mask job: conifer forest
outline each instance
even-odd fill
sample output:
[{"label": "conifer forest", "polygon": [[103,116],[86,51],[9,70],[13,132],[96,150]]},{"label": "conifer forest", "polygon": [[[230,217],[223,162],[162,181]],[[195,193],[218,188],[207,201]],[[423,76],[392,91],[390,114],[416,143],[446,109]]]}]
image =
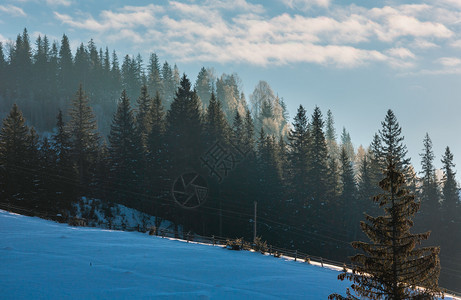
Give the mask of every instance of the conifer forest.
[{"label": "conifer forest", "polygon": [[[448,144],[442,157],[435,158],[431,137],[427,134],[421,142],[421,157],[408,157],[404,133],[393,110],[382,111],[381,125],[367,145],[355,147],[347,129],[337,130],[332,111],[301,105],[289,116],[284,100],[275,93],[266,81],[259,81],[250,95],[245,95],[238,74],[216,74],[212,68],[201,68],[196,79],[180,71],[181,66],[165,61],[154,52],[148,57],[125,55],[100,47],[92,40],[73,49],[66,34],[58,41],[51,41],[45,34],[32,41],[26,28],[12,43],[0,43],[0,184],[1,206],[10,205],[70,218],[75,215],[75,205],[84,199],[99,199],[107,210],[115,204],[121,204],[171,222],[175,229],[200,235],[253,239],[255,210],[257,205],[257,235],[272,245],[301,250],[310,254],[340,261],[354,262],[366,266],[370,262],[357,254],[356,248],[374,258],[384,249],[364,243],[373,235],[377,244],[389,242],[375,237],[377,231],[391,221],[380,215],[393,216],[400,213],[389,207],[390,199],[383,192],[393,193],[406,205],[405,216],[397,220],[406,226],[404,231],[420,249],[404,255],[427,256],[425,262],[437,269],[425,270],[432,276],[440,271],[439,286],[461,292],[461,203],[454,156]],[[439,292],[433,282],[423,281],[423,285]],[[404,293],[389,284],[392,293]],[[436,173],[436,167],[441,161],[443,168]],[[388,187],[396,179],[395,190]],[[361,295],[369,295],[364,287]]]}]

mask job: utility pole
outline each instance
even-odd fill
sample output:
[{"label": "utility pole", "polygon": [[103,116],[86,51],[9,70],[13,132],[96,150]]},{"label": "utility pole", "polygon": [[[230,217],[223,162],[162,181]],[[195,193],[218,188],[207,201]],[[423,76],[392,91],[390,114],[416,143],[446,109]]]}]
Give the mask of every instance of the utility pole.
[{"label": "utility pole", "polygon": [[219,203],[220,207],[219,212],[219,234],[221,238],[222,236],[222,206],[221,197],[219,197]]},{"label": "utility pole", "polygon": [[256,241],[257,229],[257,201],[254,201],[254,241],[253,239],[254,243]]}]

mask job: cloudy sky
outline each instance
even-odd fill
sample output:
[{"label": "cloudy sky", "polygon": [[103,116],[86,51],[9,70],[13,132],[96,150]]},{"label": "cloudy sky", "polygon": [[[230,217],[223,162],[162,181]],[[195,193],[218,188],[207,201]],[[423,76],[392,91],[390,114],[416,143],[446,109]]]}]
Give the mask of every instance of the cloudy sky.
[{"label": "cloudy sky", "polygon": [[423,136],[428,132],[433,141],[437,167],[441,167],[440,158],[447,144],[454,153],[457,165],[461,168],[461,100],[461,0],[390,1],[360,0],[211,0],[143,1],[101,0],[96,1],[72,0],[1,0],[0,5],[0,42],[14,39],[26,26],[32,38],[45,34],[52,40],[60,40],[63,32],[69,36],[74,50],[80,42],[87,43],[92,37],[98,46],[116,50],[120,57],[126,54],[140,54],[147,59],[149,53],[156,52],[162,60],[174,63],[194,80],[201,66],[213,67],[217,74],[235,72],[241,77],[247,98],[259,80],[266,80],[278,95],[286,99],[291,117],[295,114],[298,105],[303,104],[310,113],[317,104],[325,112],[329,108],[334,113],[338,134],[344,125],[350,133],[355,145],[369,145],[374,133],[378,130],[388,108],[393,109],[401,123],[413,165],[419,170]]}]

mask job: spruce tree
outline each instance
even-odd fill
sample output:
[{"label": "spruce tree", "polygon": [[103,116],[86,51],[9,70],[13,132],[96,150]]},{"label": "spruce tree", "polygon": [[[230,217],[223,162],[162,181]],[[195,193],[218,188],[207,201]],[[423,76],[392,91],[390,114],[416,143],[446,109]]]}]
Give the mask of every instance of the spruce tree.
[{"label": "spruce tree", "polygon": [[[89,76],[90,65],[90,61],[89,54],[87,49],[84,45],[83,43],[80,43],[79,47],[77,48],[74,60],[74,68],[75,82],[81,83],[82,84],[86,86],[90,79]],[[92,90],[89,91],[92,92]]]},{"label": "spruce tree", "polygon": [[383,122],[381,122],[383,128],[379,131],[380,145],[377,145],[378,149],[377,153],[380,158],[380,160],[383,170],[386,166],[393,165],[400,171],[405,172],[410,163],[410,158],[406,158],[407,150],[406,146],[403,143],[404,138],[401,134],[402,130],[393,111],[389,109]]},{"label": "spruce tree", "polygon": [[246,110],[246,114],[245,115],[243,124],[244,132],[244,136],[243,140],[246,147],[245,152],[254,150],[255,144],[255,135],[254,137],[255,132],[254,123],[251,114],[249,110]]},{"label": "spruce tree", "polygon": [[59,75],[61,91],[62,95],[68,95],[74,87],[73,70],[73,58],[69,43],[68,37],[64,34],[61,40],[61,46],[59,52]]},{"label": "spruce tree", "polygon": [[147,69],[148,72],[147,77],[147,81],[148,91],[150,95],[156,95],[157,91],[159,93],[160,97],[163,97],[164,93],[164,89],[163,82],[160,69],[160,63],[158,57],[156,53],[151,53],[150,57],[149,58],[149,63]]},{"label": "spruce tree", "polygon": [[10,54],[10,63],[11,67],[10,69],[13,76],[13,91],[15,95],[25,97],[29,97],[29,94],[31,86],[30,84],[32,77],[32,49],[30,45],[30,41],[27,29],[24,28],[22,35],[18,35],[16,41],[15,45],[12,50]]},{"label": "spruce tree", "polygon": [[112,54],[112,62],[110,74],[110,88],[112,92],[112,96],[118,95],[121,93],[121,89],[122,83],[121,85],[122,80],[118,57],[115,51],[115,49]]},{"label": "spruce tree", "polygon": [[165,121],[165,114],[159,92],[157,92],[152,102],[149,113],[150,129],[147,139],[147,150],[146,154],[147,168],[147,182],[148,192],[154,197],[158,198],[163,196],[164,187],[166,184],[167,178],[166,173],[170,166],[167,160],[166,152],[165,129],[166,126]]},{"label": "spruce tree", "polygon": [[326,192],[327,192],[328,159],[328,154],[326,142],[323,130],[323,125],[322,114],[319,107],[315,107],[314,111],[311,118],[310,128],[311,128],[309,148],[309,168],[308,175],[310,182],[310,194],[314,200],[314,209],[320,209],[321,203],[325,201]]},{"label": "spruce tree", "polygon": [[354,162],[355,160],[355,153],[351,138],[350,134],[346,130],[344,126],[341,135],[341,144],[345,149],[349,158],[350,158],[351,162]]},{"label": "spruce tree", "polygon": [[306,113],[306,111],[301,104],[298,109],[297,114],[294,119],[293,126],[289,133],[288,138],[289,143],[288,145],[289,149],[288,156],[290,178],[289,176],[290,187],[289,185],[290,194],[293,198],[295,202],[295,206],[294,211],[307,204],[309,188],[309,179],[308,177],[309,163],[308,159],[309,155],[309,138],[308,123]]},{"label": "spruce tree", "polygon": [[[430,233],[414,234],[409,231],[413,225],[412,220],[420,205],[415,201],[415,197],[406,190],[404,176],[397,166],[396,157],[388,157],[387,160],[391,162],[385,172],[386,177],[380,182],[380,186],[383,190],[382,194],[377,195],[374,199],[385,211],[385,215],[376,217],[366,215],[366,222],[361,221],[361,228],[372,242],[352,242],[354,249],[360,249],[362,253],[355,255],[352,259],[354,266],[352,273],[344,272],[337,277],[341,280],[347,279],[355,283],[351,286],[353,293],[347,288],[347,299],[358,299],[363,297],[371,299],[433,299],[441,294],[438,284],[438,278],[440,271],[440,264],[438,256],[440,249],[436,247],[415,247],[427,239]],[[342,295],[332,294],[329,299],[344,299]],[[389,156],[394,155],[388,152]]]},{"label": "spruce tree", "polygon": [[443,218],[445,224],[456,223],[460,218],[459,211],[460,213],[460,203],[459,190],[458,185],[455,178],[456,173],[454,170],[453,155],[451,152],[449,147],[447,146],[444,154],[441,161],[443,164],[443,169],[444,175],[442,181],[442,194]]},{"label": "spruce tree", "polygon": [[421,209],[421,219],[424,221],[426,229],[434,229],[439,226],[440,216],[440,194],[435,172],[435,168],[433,164],[434,156],[432,149],[432,142],[428,134],[426,133],[423,143],[424,144],[423,153],[420,154],[421,158],[422,174],[422,186],[420,187]]},{"label": "spruce tree", "polygon": [[32,184],[29,182],[25,182],[25,175],[30,171],[27,159],[27,155],[29,148],[29,129],[21,112],[16,104],[14,104],[10,112],[3,121],[3,125],[0,132],[0,165],[4,169],[5,191],[5,199],[13,203],[20,200],[24,200],[25,194],[25,184]]},{"label": "spruce tree", "polygon": [[199,158],[203,151],[201,148],[202,130],[202,117],[200,100],[196,94],[191,88],[191,83],[184,73],[179,88],[168,112],[166,118],[167,122],[168,146],[168,153],[174,169],[183,171],[188,168],[200,166],[200,160]]},{"label": "spruce tree", "polygon": [[221,106],[221,102],[216,98],[214,92],[213,92],[209,101],[209,104],[206,111],[204,129],[204,133],[207,139],[207,147],[213,146],[211,145],[216,142],[221,143],[221,146],[226,146],[228,142],[230,131],[226,118]]},{"label": "spruce tree", "polygon": [[358,214],[360,209],[357,205],[356,198],[357,194],[355,178],[351,160],[349,156],[348,151],[344,145],[341,148],[340,158],[341,166],[341,193],[338,199],[338,203],[336,212],[341,214],[335,218],[343,221],[339,224],[340,228],[344,227],[348,227],[353,234],[353,238],[357,238],[357,233],[354,227],[349,224],[355,224],[359,221]]},{"label": "spruce tree", "polygon": [[63,115],[61,110],[58,111],[56,127],[57,129],[56,133],[52,136],[51,141],[55,153],[54,170],[55,168],[54,179],[55,185],[54,189],[56,192],[56,206],[60,209],[67,210],[71,210],[73,201],[75,200],[76,190],[78,183],[77,175],[74,163],[73,162],[71,152],[71,144],[70,135],[63,120]]},{"label": "spruce tree", "polygon": [[70,120],[67,125],[71,143],[71,155],[77,170],[79,183],[86,188],[92,180],[94,163],[95,163],[97,157],[100,137],[97,131],[97,127],[95,117],[89,104],[89,100],[84,91],[81,84],[72,102],[72,105],[69,111]]},{"label": "spruce tree", "polygon": [[[442,191],[442,220],[440,231],[440,238],[444,250],[441,258],[442,264],[450,266],[455,262],[461,261],[461,252],[459,251],[460,247],[461,235],[460,225],[461,221],[461,207],[458,184],[455,177],[456,173],[454,169],[453,156],[448,146],[446,147],[444,155],[442,157],[443,168]],[[459,286],[459,276],[454,276],[453,272],[442,272],[441,279],[447,287],[451,286],[455,287]]]},{"label": "spruce tree", "polygon": [[130,105],[130,100],[127,96],[125,89],[121,95],[111,127],[111,131],[108,138],[110,143],[109,149],[110,165],[110,175],[113,186],[114,195],[125,204],[133,206],[133,202],[129,201],[128,199],[132,200],[136,185],[139,179],[138,169],[139,165],[138,163],[141,156],[138,150],[134,117]]},{"label": "spruce tree", "polygon": [[52,148],[52,146],[48,139],[45,137],[42,141],[39,148],[39,153],[38,158],[39,167],[38,172],[40,185],[39,186],[39,197],[40,209],[47,212],[55,214],[60,211],[55,199],[57,195],[56,191],[55,176],[56,172],[55,165],[55,152]]},{"label": "spruce tree", "polygon": [[195,87],[197,93],[201,100],[204,105],[205,109],[207,107],[211,98],[212,88],[212,82],[207,70],[203,67],[202,67],[199,72],[196,80]]},{"label": "spruce tree", "polygon": [[152,100],[148,93],[147,85],[143,85],[141,88],[141,93],[137,100],[137,109],[135,123],[136,131],[138,140],[138,147],[144,150],[146,146],[146,142],[150,129],[150,108]]},{"label": "spruce tree", "polygon": [[[282,210],[283,199],[282,194],[282,176],[281,163],[279,154],[277,144],[273,136],[267,135],[261,127],[261,129],[257,144],[257,175],[258,173],[257,190],[259,191],[257,200],[260,208],[259,213],[260,211],[262,217],[274,219],[277,214],[275,212]],[[270,236],[266,231],[265,236]]]},{"label": "spruce tree", "polygon": [[39,137],[34,127],[30,127],[29,132],[27,136],[27,146],[26,151],[24,155],[24,159],[26,163],[27,169],[24,169],[22,180],[23,180],[22,187],[26,200],[26,205],[34,209],[39,209],[40,205],[39,201],[40,193],[40,187],[42,186],[42,182],[40,180],[40,166],[39,143]]},{"label": "spruce tree", "polygon": [[164,92],[164,99],[166,108],[169,108],[175,96],[176,90],[177,90],[175,82],[173,76],[173,72],[170,65],[165,61],[162,68],[162,73]]},{"label": "spruce tree", "polygon": [[340,174],[339,167],[340,169],[339,159],[334,158],[330,156],[328,157],[327,188],[326,197],[329,201],[333,203],[341,193]]},{"label": "spruce tree", "polygon": [[358,204],[361,209],[360,212],[363,211],[372,216],[377,216],[378,210],[377,204],[372,201],[374,195],[379,194],[379,187],[376,180],[375,180],[373,167],[372,164],[372,153],[369,149],[368,151],[359,162],[358,178],[357,185],[358,192],[357,196]]},{"label": "spruce tree", "polygon": [[5,96],[8,84],[7,83],[7,72],[8,64],[5,58],[3,42],[0,42],[0,97]]},{"label": "spruce tree", "polygon": [[328,110],[327,114],[325,134],[328,152],[328,184],[327,182],[328,190],[328,197],[330,201],[334,201],[339,194],[340,190],[339,183],[339,174],[338,170],[340,154],[340,150],[336,141],[336,131],[334,127],[334,119],[331,110]]},{"label": "spruce tree", "polygon": [[140,78],[140,72],[138,64],[136,60],[128,55],[126,55],[123,61],[121,69],[121,79],[122,87],[126,92],[128,99],[137,99],[139,95],[140,88],[142,85]]}]

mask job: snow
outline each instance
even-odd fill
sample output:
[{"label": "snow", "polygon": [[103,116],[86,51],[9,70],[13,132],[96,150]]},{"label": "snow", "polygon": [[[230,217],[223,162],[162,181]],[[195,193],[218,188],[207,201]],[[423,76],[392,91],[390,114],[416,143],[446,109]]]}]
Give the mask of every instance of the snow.
[{"label": "snow", "polygon": [[[87,226],[109,229],[109,224],[108,219],[111,219],[111,224],[112,228],[123,229],[129,228],[133,229],[139,226],[144,229],[148,229],[155,226],[155,221],[156,217],[125,206],[114,202],[110,208],[113,217],[109,218],[105,214],[104,204],[101,200],[82,197],[78,203],[74,205],[75,211],[75,217],[80,218],[84,218],[87,222]],[[173,224],[167,220],[161,220],[159,228],[171,229]]]},{"label": "snow", "polygon": [[350,282],[342,282],[337,280],[338,271],[332,269],[246,251],[231,251],[221,247],[188,243],[182,241],[151,236],[142,233],[117,231],[70,226],[36,218],[27,217],[0,210],[0,298],[9,299],[95,299],[103,298],[118,299],[138,299],[142,298],[169,299],[230,299],[326,299],[331,292],[343,293]]}]

